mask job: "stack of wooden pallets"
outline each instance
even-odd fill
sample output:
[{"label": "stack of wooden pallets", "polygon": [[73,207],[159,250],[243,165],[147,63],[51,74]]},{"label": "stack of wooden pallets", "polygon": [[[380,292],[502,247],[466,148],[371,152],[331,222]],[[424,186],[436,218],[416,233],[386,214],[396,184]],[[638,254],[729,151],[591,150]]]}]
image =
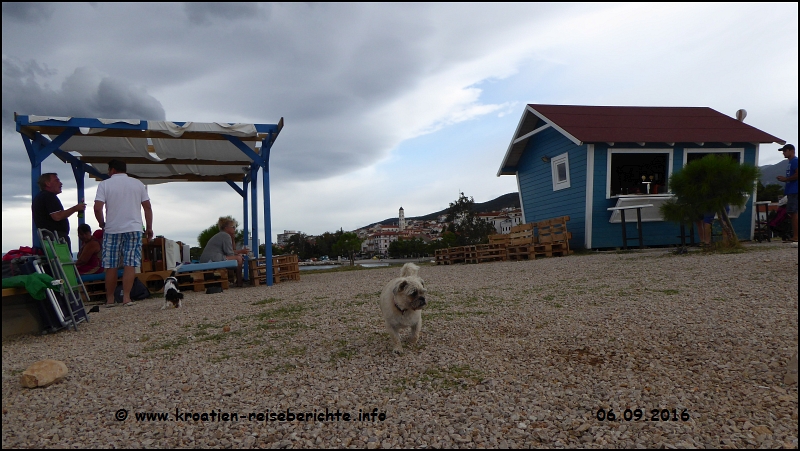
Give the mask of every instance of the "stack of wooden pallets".
[{"label": "stack of wooden pallets", "polygon": [[554,218],[538,222],[534,224],[537,231],[538,244],[534,245],[534,252],[536,256],[543,256],[547,257],[560,256],[565,256],[574,252],[569,249],[569,240],[572,235],[568,232],[566,223],[569,221],[569,216]]},{"label": "stack of wooden pallets", "polygon": [[[273,283],[278,283],[291,280],[300,281],[299,261],[297,255],[290,254],[273,256]],[[265,257],[249,260],[250,281],[255,286],[262,284],[266,284],[266,272]]]},{"label": "stack of wooden pallets", "polygon": [[567,230],[568,215],[532,223],[524,224],[512,227],[509,234],[498,234],[489,236],[489,244],[464,246],[436,250],[435,255],[436,264],[475,263],[510,260],[514,261],[557,256],[564,256],[574,253],[569,247],[569,240],[573,236]]},{"label": "stack of wooden pallets", "polygon": [[534,246],[537,242],[534,232],[533,224],[529,223],[512,227],[509,234],[509,243],[507,247],[507,252],[508,260],[516,261],[520,260],[535,259]]}]

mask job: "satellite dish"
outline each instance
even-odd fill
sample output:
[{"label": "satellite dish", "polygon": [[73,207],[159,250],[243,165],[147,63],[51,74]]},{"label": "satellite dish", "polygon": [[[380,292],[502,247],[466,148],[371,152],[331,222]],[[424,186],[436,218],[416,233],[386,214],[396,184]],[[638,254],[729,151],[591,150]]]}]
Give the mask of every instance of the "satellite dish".
[{"label": "satellite dish", "polygon": [[738,121],[743,122],[747,115],[747,114],[746,110],[742,109],[739,109],[736,113],[736,118]]}]

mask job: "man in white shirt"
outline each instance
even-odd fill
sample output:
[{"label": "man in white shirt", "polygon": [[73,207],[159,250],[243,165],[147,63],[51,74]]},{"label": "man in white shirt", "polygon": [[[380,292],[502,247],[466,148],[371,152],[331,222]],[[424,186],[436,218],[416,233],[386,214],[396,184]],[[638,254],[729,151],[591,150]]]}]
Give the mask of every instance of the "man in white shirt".
[{"label": "man in white shirt", "polygon": [[130,296],[135,277],[135,268],[141,265],[142,233],[143,224],[140,210],[144,209],[146,225],[146,233],[149,239],[153,238],[152,222],[153,216],[149,196],[143,183],[136,179],[129,177],[126,173],[126,162],[113,160],[108,163],[110,178],[102,182],[98,185],[94,208],[94,212],[100,228],[104,229],[103,248],[103,266],[106,270],[105,284],[107,300],[106,307],[115,307],[114,292],[118,281],[117,272],[119,267],[124,265],[123,278],[123,306],[133,305]]}]

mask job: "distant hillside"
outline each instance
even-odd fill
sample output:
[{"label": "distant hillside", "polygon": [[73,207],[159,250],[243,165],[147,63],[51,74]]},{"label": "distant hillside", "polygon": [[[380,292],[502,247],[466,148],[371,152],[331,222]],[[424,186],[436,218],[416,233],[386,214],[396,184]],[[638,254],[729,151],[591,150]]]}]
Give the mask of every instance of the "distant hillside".
[{"label": "distant hillside", "polygon": [[[475,203],[472,210],[478,213],[497,211],[509,207],[520,208],[519,195],[516,191],[501,196],[492,200],[482,203]],[[415,217],[407,217],[406,220],[433,220],[442,215],[447,213],[447,209],[421,216]],[[363,227],[368,228],[378,224],[386,225],[397,224],[399,218],[393,217]]]},{"label": "distant hillside", "polygon": [[788,159],[775,164],[771,165],[758,166],[761,171],[760,181],[763,185],[774,184],[778,184],[783,186],[783,183],[776,180],[776,176],[785,176],[786,171],[788,163]]}]

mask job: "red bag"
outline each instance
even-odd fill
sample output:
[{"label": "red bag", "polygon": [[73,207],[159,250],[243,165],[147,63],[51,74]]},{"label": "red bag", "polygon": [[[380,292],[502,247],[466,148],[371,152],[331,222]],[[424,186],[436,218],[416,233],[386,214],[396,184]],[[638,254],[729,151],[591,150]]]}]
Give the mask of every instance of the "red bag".
[{"label": "red bag", "polygon": [[43,255],[43,253],[40,249],[35,250],[32,248],[27,246],[23,246],[18,249],[12,250],[7,253],[2,257],[2,261],[10,261],[16,258],[27,256],[38,255]]}]

